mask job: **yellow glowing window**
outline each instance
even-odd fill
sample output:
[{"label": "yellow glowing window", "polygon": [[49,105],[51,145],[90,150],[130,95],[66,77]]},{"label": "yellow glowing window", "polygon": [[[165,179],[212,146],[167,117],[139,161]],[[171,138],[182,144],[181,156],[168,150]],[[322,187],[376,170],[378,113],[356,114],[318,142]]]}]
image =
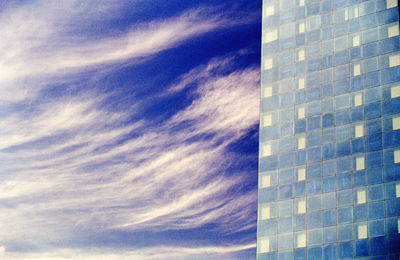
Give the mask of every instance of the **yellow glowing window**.
[{"label": "yellow glowing window", "polygon": [[393,130],[397,130],[400,129],[400,117],[395,117],[397,118],[393,118],[392,121]]},{"label": "yellow glowing window", "polygon": [[304,149],[306,146],[305,137],[302,137],[298,138],[298,149]]},{"label": "yellow glowing window", "polygon": [[269,144],[264,144],[262,147],[262,156],[265,157],[270,156],[271,154],[271,145]]},{"label": "yellow glowing window", "polygon": [[399,66],[400,64],[400,55],[392,55],[394,56],[390,56],[389,59],[389,66],[392,67]]},{"label": "yellow glowing window", "polygon": [[270,187],[271,185],[271,176],[269,175],[264,175],[266,176],[262,176],[262,186],[263,188]]},{"label": "yellow glowing window", "polygon": [[356,170],[363,170],[365,168],[364,163],[364,157],[359,157],[357,158],[356,159]]},{"label": "yellow glowing window", "polygon": [[298,181],[302,181],[306,179],[306,172],[305,168],[299,168],[298,171]]},{"label": "yellow glowing window", "polygon": [[395,86],[397,87],[392,87],[391,90],[391,98],[395,98],[400,97],[400,86]]},{"label": "yellow glowing window", "polygon": [[272,115],[270,114],[266,115],[264,115],[263,120],[263,125],[264,127],[269,126],[273,125],[272,124]]},{"label": "yellow glowing window", "polygon": [[358,225],[358,239],[364,239],[368,237],[367,230],[367,225],[365,224],[362,224]]},{"label": "yellow glowing window", "polygon": [[394,163],[400,163],[400,150],[395,150],[394,153]]},{"label": "yellow glowing window", "polygon": [[362,204],[366,203],[366,194],[365,190],[360,190],[362,191],[357,191],[357,204]]},{"label": "yellow glowing window", "polygon": [[270,242],[268,238],[263,238],[261,239],[260,240],[260,245],[259,252],[262,253],[266,253],[270,251]]},{"label": "yellow glowing window", "polygon": [[354,106],[358,106],[362,105],[362,95],[360,94],[356,94],[354,97]]},{"label": "yellow glowing window", "polygon": [[387,9],[392,8],[397,6],[397,0],[387,0],[386,3]]},{"label": "yellow glowing window", "polygon": [[399,27],[396,23],[396,25],[390,26],[388,28],[388,37],[391,38],[389,37],[394,37],[399,35]]},{"label": "yellow glowing window", "polygon": [[298,107],[298,119],[304,118],[305,116],[305,108],[304,107],[300,107],[299,109]]},{"label": "yellow glowing window", "polygon": [[361,69],[360,64],[354,64],[353,69],[353,76],[359,76],[361,73]]},{"label": "yellow glowing window", "polygon": [[306,201],[304,200],[300,201],[298,201],[297,209],[297,213],[299,214],[303,214],[306,213]]},{"label": "yellow glowing window", "polygon": [[353,47],[355,47],[360,45],[360,37],[357,35],[353,37]]},{"label": "yellow glowing window", "polygon": [[300,78],[298,81],[298,89],[304,89],[305,85],[305,81],[304,78]]},{"label": "yellow glowing window", "polygon": [[364,136],[364,129],[363,125],[358,125],[356,126],[355,127],[355,137],[358,138]]}]

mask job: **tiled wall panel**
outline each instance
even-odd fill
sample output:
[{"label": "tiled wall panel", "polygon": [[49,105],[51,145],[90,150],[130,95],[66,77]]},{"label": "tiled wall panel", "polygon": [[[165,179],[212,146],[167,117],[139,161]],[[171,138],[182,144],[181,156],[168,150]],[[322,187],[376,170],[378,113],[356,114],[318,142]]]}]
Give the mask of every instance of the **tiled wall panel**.
[{"label": "tiled wall panel", "polygon": [[372,0],[368,1],[350,0],[263,0],[262,54],[261,61],[262,75],[260,113],[260,138],[257,255],[258,259],[399,259],[400,253],[400,56],[399,13],[397,0]]}]

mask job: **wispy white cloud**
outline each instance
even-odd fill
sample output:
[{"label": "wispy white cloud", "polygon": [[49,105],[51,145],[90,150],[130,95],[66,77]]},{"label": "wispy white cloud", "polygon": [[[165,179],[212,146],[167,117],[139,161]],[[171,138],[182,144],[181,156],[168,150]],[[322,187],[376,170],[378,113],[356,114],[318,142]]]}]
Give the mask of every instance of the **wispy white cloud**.
[{"label": "wispy white cloud", "polygon": [[[232,176],[224,173],[230,162],[226,147],[239,138],[257,121],[258,101],[258,70],[252,68],[207,78],[199,86],[192,104],[161,125],[155,126],[145,119],[128,124],[123,115],[100,108],[92,102],[79,99],[41,105],[40,109],[30,119],[16,120],[17,125],[9,124],[10,118],[0,119],[0,123],[3,127],[0,137],[2,148],[15,147],[0,151],[0,155],[6,162],[2,171],[3,178],[0,184],[0,198],[15,202],[14,208],[2,208],[0,215],[0,237],[13,239],[28,238],[31,242],[42,236],[44,230],[73,237],[74,228],[82,226],[95,229],[100,227],[109,230],[147,230],[190,229],[210,223],[219,223],[222,233],[254,227],[255,223],[252,204],[256,203],[255,192],[233,195],[231,190],[246,180],[238,173]],[[194,137],[213,133],[213,138],[192,141]],[[17,228],[7,225],[11,216]],[[129,133],[135,133],[135,137],[126,138]],[[62,135],[54,143],[52,137]],[[15,136],[7,141],[7,136]],[[197,76],[192,81],[199,81]],[[19,114],[10,116],[17,118]]]},{"label": "wispy white cloud", "polygon": [[[37,102],[9,112],[0,118],[0,209],[0,244],[4,244],[0,251],[19,259],[64,259],[73,255],[75,259],[97,259],[101,252],[54,251],[45,253],[20,254],[5,252],[9,243],[25,243],[40,248],[55,244],[63,245],[76,238],[82,228],[90,232],[106,231],[125,232],[150,231],[155,232],[172,229],[191,229],[212,223],[223,234],[254,228],[256,195],[255,191],[234,194],[235,190],[245,181],[247,174],[240,172],[231,173],[227,171],[234,157],[227,148],[257,123],[259,72],[258,68],[233,69],[234,57],[216,59],[185,74],[163,94],[156,97],[161,100],[170,94],[191,89],[191,104],[161,124],[156,124],[149,118],[131,119],[140,112],[140,105],[132,105],[129,111],[112,111],[102,105],[108,94],[99,94],[92,90],[50,99],[40,96],[41,89],[59,79],[68,83],[71,73],[82,73],[99,65],[114,64],[148,57],[166,49],[171,48],[194,36],[223,27],[230,23],[223,16],[210,13],[205,9],[192,10],[175,17],[135,25],[129,30],[94,39],[83,34],[70,34],[84,22],[93,23],[119,11],[124,5],[120,2],[93,4],[76,1],[39,1],[34,4],[8,8],[0,14],[0,36],[4,40],[0,41],[0,103],[19,101],[35,96]],[[126,255],[107,253],[107,259],[119,259],[136,257],[140,259],[172,259],[183,259],[189,255],[223,254],[255,247],[246,245],[194,248],[158,248],[157,254],[152,253],[155,248],[130,251]]]},{"label": "wispy white cloud", "polygon": [[28,260],[32,259],[39,260],[63,260],[67,259],[88,260],[94,259],[121,260],[127,259],[132,260],[151,260],[174,259],[207,259],[207,260],[227,258],[234,260],[238,258],[234,257],[234,253],[255,248],[255,244],[245,244],[241,245],[232,245],[209,247],[166,247],[164,246],[143,248],[139,250],[120,250],[117,252],[102,252],[91,250],[79,250],[63,249],[53,250],[49,252],[41,253],[27,253],[23,254],[17,253],[7,253],[3,252],[6,257],[10,257],[12,259],[21,259]]},{"label": "wispy white cloud", "polygon": [[78,0],[54,2],[43,0],[8,9],[0,14],[0,36],[1,40],[0,45],[0,101],[21,100],[34,94],[50,80],[55,80],[70,74],[102,65],[112,64],[130,61],[138,61],[149,57],[161,51],[174,47],[192,37],[239,23],[246,23],[250,21],[229,20],[227,14],[220,14],[209,8],[201,8],[187,11],[178,16],[137,23],[122,31],[114,31],[102,36],[94,37],[80,31],[84,24],[98,26],[119,14],[127,3],[120,1],[94,1],[87,3]]}]

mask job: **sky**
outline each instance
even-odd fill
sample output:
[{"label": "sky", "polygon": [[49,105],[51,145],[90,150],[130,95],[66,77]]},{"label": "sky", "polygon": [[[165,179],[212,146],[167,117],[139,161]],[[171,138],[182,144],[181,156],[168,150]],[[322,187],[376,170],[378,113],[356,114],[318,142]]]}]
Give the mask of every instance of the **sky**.
[{"label": "sky", "polygon": [[191,0],[95,0],[91,1],[65,0],[30,0],[16,1],[0,0],[0,259],[255,259],[256,249],[258,135],[261,35],[261,1]]}]

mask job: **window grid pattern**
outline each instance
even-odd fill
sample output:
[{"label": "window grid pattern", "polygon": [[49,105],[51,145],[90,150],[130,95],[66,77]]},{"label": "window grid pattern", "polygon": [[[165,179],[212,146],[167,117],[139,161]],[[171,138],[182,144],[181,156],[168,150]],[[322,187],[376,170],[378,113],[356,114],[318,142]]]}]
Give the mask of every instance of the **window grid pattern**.
[{"label": "window grid pattern", "polygon": [[263,21],[261,75],[259,184],[257,238],[257,259],[367,259],[364,257],[383,256],[399,260],[400,252],[400,46],[398,2],[390,0],[357,1],[353,0],[308,0],[263,0]]}]

